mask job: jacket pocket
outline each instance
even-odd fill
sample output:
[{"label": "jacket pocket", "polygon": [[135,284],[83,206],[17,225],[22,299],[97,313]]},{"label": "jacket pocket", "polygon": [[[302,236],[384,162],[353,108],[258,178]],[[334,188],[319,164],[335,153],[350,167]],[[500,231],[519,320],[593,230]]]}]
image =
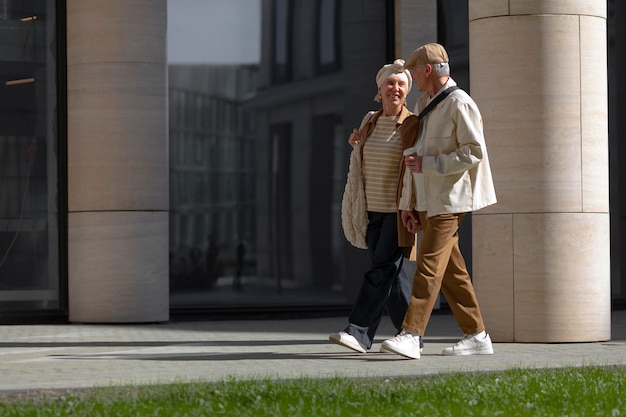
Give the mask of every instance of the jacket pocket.
[{"label": "jacket pocket", "polygon": [[424,155],[431,156],[435,156],[441,153],[449,153],[454,151],[458,146],[454,132],[454,126],[442,126],[442,128],[437,130],[427,137],[426,137],[424,145]]}]

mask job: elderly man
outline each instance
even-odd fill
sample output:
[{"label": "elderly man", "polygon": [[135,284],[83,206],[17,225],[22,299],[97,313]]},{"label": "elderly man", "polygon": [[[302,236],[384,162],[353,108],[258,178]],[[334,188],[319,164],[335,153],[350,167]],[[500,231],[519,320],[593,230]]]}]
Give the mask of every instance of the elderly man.
[{"label": "elderly man", "polygon": [[402,324],[402,333],[383,342],[382,350],[415,359],[420,359],[420,345],[440,289],[443,293],[465,337],[453,346],[443,349],[443,355],[493,354],[492,342],[486,331],[473,286],[458,244],[458,228],[465,214],[496,203],[495,191],[493,186],[479,109],[469,95],[457,87],[450,75],[448,55],[442,44],[431,43],[422,46],[413,51],[405,63],[418,87],[424,93],[417,101],[415,113],[420,113],[420,125],[415,146],[404,151],[407,168],[404,183],[410,185],[403,188],[400,206],[402,222],[409,231],[423,230],[423,235],[418,251],[417,270],[413,279],[411,300]]}]

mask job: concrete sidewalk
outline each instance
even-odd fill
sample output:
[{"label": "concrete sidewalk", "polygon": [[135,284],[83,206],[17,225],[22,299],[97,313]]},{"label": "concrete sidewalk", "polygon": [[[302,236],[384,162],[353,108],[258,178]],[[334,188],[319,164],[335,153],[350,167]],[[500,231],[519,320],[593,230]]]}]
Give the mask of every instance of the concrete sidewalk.
[{"label": "concrete sidewalk", "polygon": [[626,311],[614,311],[612,315],[612,341],[589,343],[544,344],[494,343],[495,354],[487,356],[445,357],[440,355],[443,348],[454,343],[462,336],[452,316],[445,314],[432,316],[425,339],[425,347],[421,360],[406,360],[397,355],[378,353],[379,345],[385,338],[393,336],[393,329],[388,318],[384,317],[372,350],[366,354],[353,353],[328,341],[328,334],[342,329],[346,324],[346,317],[292,320],[172,322],[161,324],[131,325],[0,325],[0,391],[51,389],[65,389],[128,384],[151,384],[172,382],[217,381],[232,376],[238,378],[283,378],[344,376],[353,377],[393,377],[459,372],[504,370],[514,368],[546,368],[591,365],[626,365]]}]

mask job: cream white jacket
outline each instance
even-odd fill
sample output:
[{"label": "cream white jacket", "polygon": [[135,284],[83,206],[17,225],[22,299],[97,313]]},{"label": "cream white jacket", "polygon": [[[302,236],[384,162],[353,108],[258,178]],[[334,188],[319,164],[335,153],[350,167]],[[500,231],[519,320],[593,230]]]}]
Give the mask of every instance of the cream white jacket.
[{"label": "cream white jacket", "polygon": [[[435,107],[420,123],[419,135],[415,147],[418,155],[422,155],[422,174],[415,174],[406,169],[399,207],[402,210],[412,210],[427,211],[427,217],[448,213],[472,212],[496,203],[496,198],[483,131],[482,119],[478,108],[472,98],[461,89],[457,89]],[[424,94],[418,99],[415,110],[416,115],[430,102],[428,95]],[[438,93],[456,84],[451,77]]]}]

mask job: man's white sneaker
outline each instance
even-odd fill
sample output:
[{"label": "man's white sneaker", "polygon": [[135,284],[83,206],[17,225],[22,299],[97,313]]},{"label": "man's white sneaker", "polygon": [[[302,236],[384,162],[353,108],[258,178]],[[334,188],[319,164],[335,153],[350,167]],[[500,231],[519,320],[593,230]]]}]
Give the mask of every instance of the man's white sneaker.
[{"label": "man's white sneaker", "polygon": [[367,350],[365,346],[361,343],[353,336],[346,332],[342,331],[338,333],[333,333],[329,335],[329,340],[335,343],[349,348],[355,351],[362,353],[366,353]]},{"label": "man's white sneaker", "polygon": [[[380,353],[394,353],[387,350],[386,349],[384,343],[380,345]],[[422,354],[424,345],[423,338],[420,337],[419,339],[420,349],[420,354],[421,352]]]},{"label": "man's white sneaker", "polygon": [[489,334],[482,332],[475,335],[465,335],[464,338],[457,342],[454,346],[445,348],[442,353],[444,355],[486,355],[494,353],[492,343]]},{"label": "man's white sneaker", "polygon": [[409,333],[403,330],[400,334],[383,342],[380,350],[401,355],[413,359],[420,359],[420,336]]}]

